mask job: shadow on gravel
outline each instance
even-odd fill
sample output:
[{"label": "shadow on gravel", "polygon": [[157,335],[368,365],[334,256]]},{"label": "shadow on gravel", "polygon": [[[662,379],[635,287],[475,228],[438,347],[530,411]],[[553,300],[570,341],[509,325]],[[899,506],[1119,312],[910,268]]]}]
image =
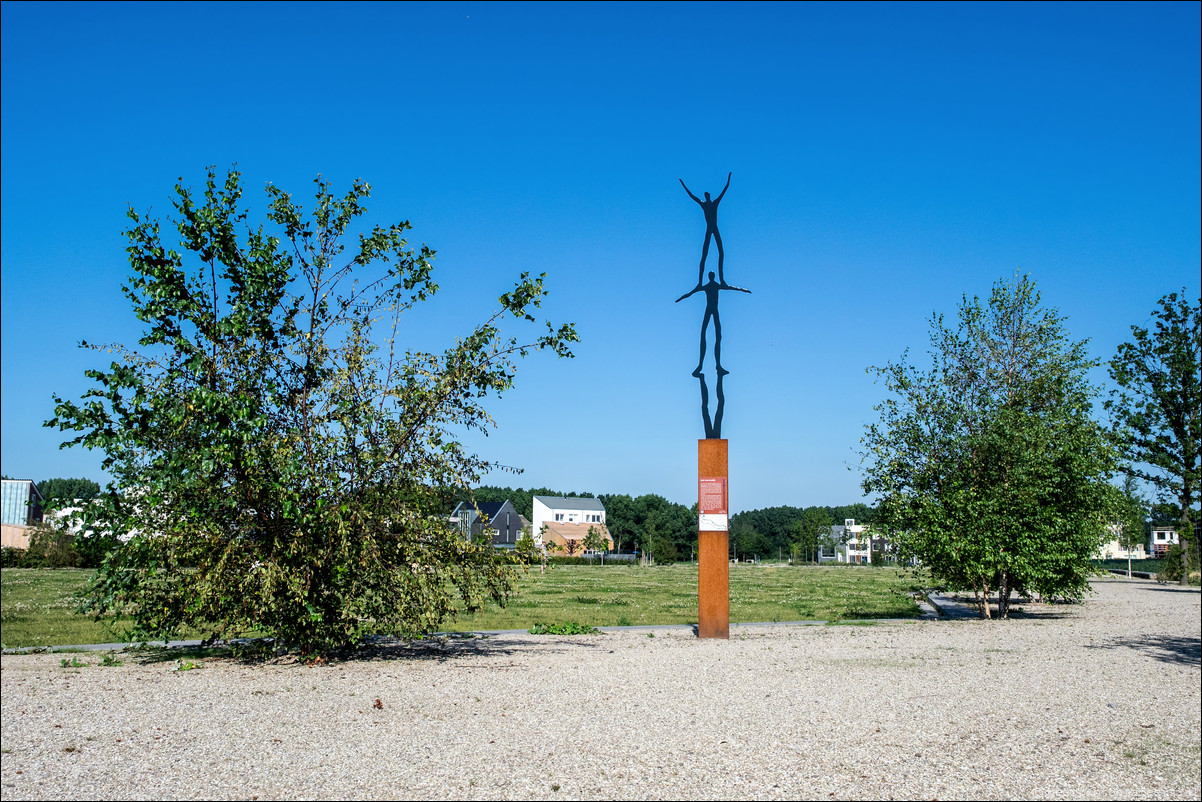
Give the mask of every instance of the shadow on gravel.
[{"label": "shadow on gravel", "polygon": [[149,646],[113,652],[126,659],[143,664],[205,660],[225,660],[250,664],[306,663],[324,665],[371,661],[445,662],[467,658],[510,656],[536,645],[540,651],[564,652],[581,648],[591,649],[605,646],[604,635],[588,635],[551,637],[535,642],[491,634],[435,636],[413,642],[382,638],[353,650],[339,650],[327,653],[314,660],[308,661],[292,652],[277,654],[269,641],[256,641],[232,647],[224,644],[209,647],[193,645]]},{"label": "shadow on gravel", "polygon": [[1041,602],[1031,602],[1019,607],[1011,607],[1009,613],[1010,619],[1021,620],[1033,620],[1046,621],[1064,619],[1074,616],[1073,608],[1080,605],[1074,602],[1045,601]]},{"label": "shadow on gravel", "polygon": [[1178,585],[1158,585],[1146,587],[1147,590],[1164,593],[1182,593],[1198,595],[1201,592],[1199,586],[1194,586],[1182,587]]},{"label": "shadow on gravel", "polygon": [[1086,648],[1101,648],[1105,649],[1126,648],[1134,649],[1162,662],[1180,665],[1197,666],[1202,665],[1202,639],[1179,636],[1151,635],[1117,637],[1108,643],[1092,645]]},{"label": "shadow on gravel", "polygon": [[581,648],[593,649],[605,646],[604,635],[592,635],[553,637],[533,644],[527,639],[518,640],[502,635],[469,636],[467,637],[439,637],[407,642],[385,642],[366,646],[350,653],[333,658],[331,662],[342,662],[367,660],[378,661],[422,661],[445,662],[469,658],[481,658],[514,655],[536,645],[541,652],[564,652]]},{"label": "shadow on gravel", "polygon": [[[1056,600],[1035,601],[1028,598],[1010,600],[1009,619],[1016,620],[1050,621],[1072,617],[1075,613],[1074,608],[1079,607],[1079,603]],[[950,619],[981,620],[974,597],[961,594],[932,594],[932,602],[941,608],[943,616]],[[997,599],[995,595],[990,600],[991,614],[996,617],[997,613]],[[945,604],[951,600],[951,605]]]}]

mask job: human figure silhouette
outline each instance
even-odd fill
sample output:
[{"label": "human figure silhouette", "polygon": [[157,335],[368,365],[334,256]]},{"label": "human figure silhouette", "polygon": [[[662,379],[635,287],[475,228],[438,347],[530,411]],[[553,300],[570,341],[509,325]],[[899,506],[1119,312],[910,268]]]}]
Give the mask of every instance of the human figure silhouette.
[{"label": "human figure silhouette", "polygon": [[730,286],[716,281],[714,271],[709,271],[709,281],[704,285],[699,285],[675,301],[679,302],[699,291],[705,291],[707,301],[700,336],[700,349],[698,367],[692,372],[693,376],[703,379],[702,369],[706,350],[706,333],[710,319],[713,319],[715,328],[714,347],[714,353],[716,369],[719,379],[730,372],[722,368],[720,360],[721,334],[720,316],[718,310],[718,293],[722,290],[731,290],[750,293],[748,289]]},{"label": "human figure silhouette", "polygon": [[718,251],[718,274],[719,284],[724,286],[725,282],[723,273],[724,255],[722,242],[717,223],[717,208],[729,186],[732,174],[728,172],[728,178],[723,190],[716,199],[711,200],[709,192],[704,192],[705,201],[700,200],[690,191],[681,178],[680,183],[690,197],[701,206],[706,224],[706,229],[699,269],[697,288],[701,288],[711,237],[715,240]]}]

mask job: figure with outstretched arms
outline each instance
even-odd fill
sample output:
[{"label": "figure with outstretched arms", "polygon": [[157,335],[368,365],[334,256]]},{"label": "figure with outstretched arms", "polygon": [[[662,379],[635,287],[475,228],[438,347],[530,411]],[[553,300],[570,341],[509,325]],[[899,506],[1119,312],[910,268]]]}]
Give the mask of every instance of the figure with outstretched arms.
[{"label": "figure with outstretched arms", "polygon": [[702,254],[699,266],[697,289],[702,289],[702,283],[711,237],[715,240],[718,252],[718,284],[726,287],[723,273],[724,257],[723,245],[717,222],[717,208],[729,186],[732,174],[728,172],[728,179],[722,191],[716,198],[711,200],[710,192],[704,192],[705,201],[698,198],[690,191],[681,178],[680,183],[692,200],[701,206],[706,224],[706,230],[704,238]]},{"label": "figure with outstretched arms", "polygon": [[730,290],[744,292],[750,294],[750,290],[732,286],[716,281],[714,271],[709,271],[709,281],[703,285],[699,285],[676,300],[677,303],[700,291],[704,291],[706,296],[706,308],[704,314],[700,337],[700,351],[698,365],[692,375],[701,379],[706,346],[706,333],[711,317],[714,322],[715,331],[714,340],[714,353],[717,375],[720,377],[729,374],[721,365],[720,357],[721,353],[721,326],[718,308],[719,291],[724,290]]}]

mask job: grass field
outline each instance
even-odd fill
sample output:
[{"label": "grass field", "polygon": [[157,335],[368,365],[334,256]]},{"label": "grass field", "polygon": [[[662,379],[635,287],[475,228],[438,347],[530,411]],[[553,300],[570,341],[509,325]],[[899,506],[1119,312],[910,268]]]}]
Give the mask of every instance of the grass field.
[{"label": "grass field", "polygon": [[[650,567],[559,566],[543,575],[535,569],[519,576],[518,593],[503,609],[494,605],[476,614],[465,616],[447,627],[451,630],[525,629],[536,623],[551,624],[574,622],[595,626],[694,624],[697,620],[697,568],[693,563]],[[736,565],[730,571],[731,622],[748,622],[911,617],[920,613],[909,594],[921,584],[914,577],[902,578],[896,569],[864,567],[808,567]]]},{"label": "grass field", "polygon": [[85,587],[91,571],[83,569],[27,569],[5,568],[0,573],[0,640],[4,647],[102,643],[112,642],[116,639],[103,623],[93,622],[91,618],[74,612],[79,601],[74,597]]},{"label": "grass field", "polygon": [[[558,566],[542,574],[537,568],[518,572],[517,592],[503,609],[494,604],[482,611],[444,624],[447,631],[527,629],[536,624],[552,625],[573,622],[593,626],[692,624],[697,621],[697,567],[691,564],[648,567],[612,566]],[[731,622],[900,618],[917,616],[920,612],[910,594],[922,586],[920,579],[892,568],[737,565],[730,572]],[[0,639],[5,647],[61,645],[113,642],[119,639],[104,624],[74,613],[76,594],[84,588],[89,572],[82,570],[3,569],[0,573]]]}]

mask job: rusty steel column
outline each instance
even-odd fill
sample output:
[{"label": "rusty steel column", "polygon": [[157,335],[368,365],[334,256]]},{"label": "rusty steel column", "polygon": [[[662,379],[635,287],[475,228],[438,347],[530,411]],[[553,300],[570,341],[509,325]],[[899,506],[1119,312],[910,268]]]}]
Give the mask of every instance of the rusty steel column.
[{"label": "rusty steel column", "polygon": [[729,639],[729,534],[727,439],[703,439],[698,441],[698,480],[699,484],[698,523],[698,637]]}]

